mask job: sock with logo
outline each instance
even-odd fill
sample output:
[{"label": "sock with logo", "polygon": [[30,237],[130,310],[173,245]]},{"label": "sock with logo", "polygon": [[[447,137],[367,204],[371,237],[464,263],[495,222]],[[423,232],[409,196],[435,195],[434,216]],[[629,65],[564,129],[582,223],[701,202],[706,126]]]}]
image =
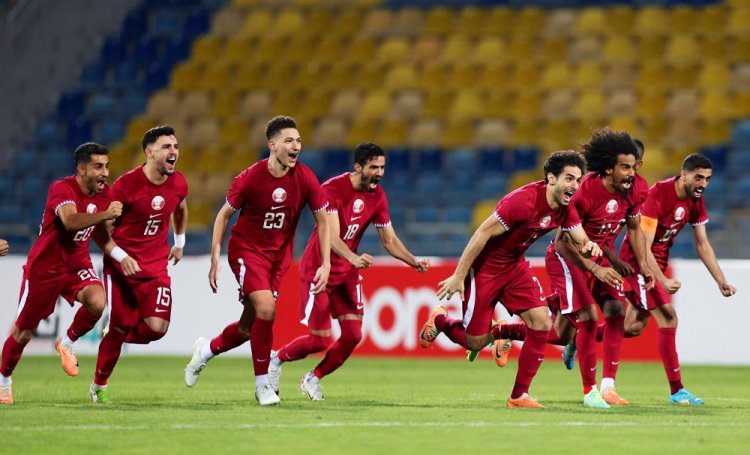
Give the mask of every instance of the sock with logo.
[{"label": "sock with logo", "polygon": [[210,345],[210,350],[213,355],[217,355],[237,347],[248,341],[249,337],[245,336],[239,331],[238,326],[239,322],[237,321],[225,327],[221,334],[211,340]]},{"label": "sock with logo", "polygon": [[298,360],[303,359],[309,355],[327,349],[332,343],[332,337],[324,337],[312,334],[308,334],[296,338],[279,349],[277,353],[279,360],[283,362]]},{"label": "sock with logo", "polygon": [[322,378],[330,374],[341,366],[350,355],[362,339],[362,320],[340,320],[339,324],[341,328],[341,336],[331,347],[326,353],[322,361],[316,367],[313,372],[316,377]]},{"label": "sock with logo", "polygon": [[671,394],[675,393],[683,387],[681,380],[680,366],[676,349],[675,336],[676,338],[676,328],[659,328],[657,335],[658,348],[670,386]]},{"label": "sock with logo", "polygon": [[250,332],[250,339],[254,369],[256,376],[268,374],[268,369],[273,341],[273,320],[267,320],[256,317]]},{"label": "sock with logo", "polygon": [[3,376],[10,377],[13,371],[19,362],[24,350],[25,346],[17,342],[10,334],[3,345],[2,354],[2,361],[0,364],[0,372]]},{"label": "sock with logo", "polygon": [[525,340],[519,356],[517,373],[513,389],[510,396],[512,398],[518,398],[524,393],[528,393],[530,385],[540,366],[544,358],[544,351],[548,336],[548,330],[535,330],[527,328]]},{"label": "sock with logo", "polygon": [[90,331],[96,324],[100,318],[102,314],[94,315],[90,314],[86,308],[82,306],[78,309],[70,326],[66,334],[71,343],[67,345],[67,340],[60,340],[63,345],[68,346],[77,340],[79,337],[84,335]]},{"label": "sock with logo", "polygon": [[441,331],[451,340],[455,343],[469,350],[466,339],[466,334],[461,320],[450,318],[446,315],[440,314],[435,319],[435,326]]},{"label": "sock with logo", "polygon": [[603,370],[602,377],[615,379],[620,362],[624,330],[624,317],[619,316],[617,317],[606,317],[602,345]]},{"label": "sock with logo", "polygon": [[578,331],[576,338],[577,355],[579,360],[579,367],[581,374],[584,394],[587,394],[596,384],[597,357],[595,335],[596,337],[596,327],[597,321],[580,321],[578,324]]}]

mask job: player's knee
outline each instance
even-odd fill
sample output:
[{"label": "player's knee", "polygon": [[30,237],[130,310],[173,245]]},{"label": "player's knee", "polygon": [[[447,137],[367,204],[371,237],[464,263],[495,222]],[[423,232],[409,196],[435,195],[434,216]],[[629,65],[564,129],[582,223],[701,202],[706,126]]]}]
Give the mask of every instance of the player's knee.
[{"label": "player's knee", "polygon": [[624,337],[626,338],[630,338],[639,336],[643,331],[645,327],[645,324],[638,322],[625,326]]},{"label": "player's knee", "polygon": [[347,330],[342,332],[340,340],[346,344],[355,346],[359,344],[362,339],[362,334],[361,330]]},{"label": "player's knee", "polygon": [[18,344],[25,345],[29,343],[33,335],[34,330],[28,329],[20,329],[14,326],[13,329],[12,335],[14,339]]},{"label": "player's knee", "polygon": [[317,352],[327,349],[333,344],[333,339],[330,335],[328,336],[310,335],[312,343],[312,348]]},{"label": "player's knee", "polygon": [[251,328],[240,325],[237,325],[237,331],[240,336],[247,340],[251,339],[250,338],[250,334]]},{"label": "player's knee", "polygon": [[160,334],[159,338],[163,337],[166,333],[168,329],[169,325],[169,321],[157,318],[148,318],[144,320],[144,321],[150,330],[154,333]]}]

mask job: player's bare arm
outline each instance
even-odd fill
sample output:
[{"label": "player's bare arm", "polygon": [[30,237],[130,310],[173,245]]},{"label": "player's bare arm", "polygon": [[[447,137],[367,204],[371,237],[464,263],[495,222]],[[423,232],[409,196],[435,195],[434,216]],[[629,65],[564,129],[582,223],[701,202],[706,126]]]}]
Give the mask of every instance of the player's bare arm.
[{"label": "player's bare arm", "polygon": [[655,263],[651,264],[647,257],[646,244],[644,233],[641,227],[641,216],[628,217],[626,223],[630,244],[636,256],[637,261],[641,270],[641,274],[644,278],[645,283],[644,288],[648,290],[652,289],[655,284],[653,268],[652,268]]},{"label": "player's bare arm", "polygon": [[385,250],[393,257],[402,261],[419,272],[426,272],[429,268],[429,261],[427,258],[417,259],[405,246],[397,235],[391,224],[383,227],[378,227],[378,233],[382,244]]},{"label": "player's bare arm", "polygon": [[366,253],[358,255],[350,249],[340,237],[341,231],[337,213],[328,213],[328,223],[330,232],[331,248],[335,254],[351,263],[355,267],[359,269],[367,268],[373,264],[373,260],[372,256]]},{"label": "player's bare arm", "polygon": [[569,239],[570,239],[577,248],[582,257],[588,259],[592,257],[599,257],[603,255],[603,251],[596,242],[590,241],[583,228],[580,226],[564,232]]},{"label": "player's bare arm", "polygon": [[[571,235],[568,233],[568,237],[564,236],[559,236],[555,244],[556,251],[565,259],[577,267],[587,272],[591,273],[599,280],[611,286],[621,286],[623,282],[622,277],[614,268],[601,266],[590,259],[583,256],[579,250],[570,242],[565,240]],[[597,249],[601,252],[597,245]]]},{"label": "player's bare arm", "polygon": [[0,256],[4,256],[8,254],[9,250],[9,245],[7,241],[3,239],[0,239]]},{"label": "player's bare arm", "polygon": [[180,261],[183,256],[185,241],[185,234],[187,226],[188,212],[186,199],[183,199],[171,216],[171,220],[174,232],[174,238],[175,242],[173,247],[172,247],[167,261],[173,261],[173,265],[175,265]]},{"label": "player's bare arm", "polygon": [[698,225],[694,227],[694,235],[696,252],[717,284],[722,295],[728,297],[733,296],[736,292],[736,288],[732,285],[728,283],[719,265],[712,247],[707,236],[705,225]]},{"label": "player's bare arm", "polygon": [[211,264],[208,277],[210,287],[215,294],[218,290],[218,274],[220,269],[219,262],[221,251],[221,246],[230,218],[234,215],[235,211],[232,207],[225,203],[220,210],[217,215],[214,223],[212,239],[211,260]]},{"label": "player's bare arm", "polygon": [[493,212],[480,226],[471,237],[460,258],[456,269],[452,275],[439,283],[439,289],[437,293],[438,299],[450,298],[457,292],[463,302],[465,297],[464,292],[464,280],[471,266],[485,246],[489,239],[504,234],[506,230],[497,218]]},{"label": "player's bare arm", "polygon": [[652,251],[652,246],[655,239],[656,230],[659,221],[650,217],[641,216],[641,227],[644,234],[645,246],[647,260],[654,277],[669,294],[674,294],[681,288],[681,282],[675,279],[670,278],[664,275],[655,258]]},{"label": "player's bare arm", "polygon": [[317,226],[320,246],[321,264],[317,270],[313,279],[314,285],[311,291],[315,294],[323,292],[326,288],[331,268],[330,259],[331,242],[330,225],[335,223],[329,223],[329,217],[324,209],[313,213]]},{"label": "player's bare arm", "polygon": [[633,275],[635,271],[631,265],[625,261],[620,258],[613,250],[607,247],[602,247],[603,255],[610,263],[621,276],[625,277]]},{"label": "player's bare arm", "polygon": [[98,224],[104,221],[113,220],[122,214],[122,203],[118,201],[114,201],[109,204],[108,210],[91,214],[87,213],[80,213],[76,211],[75,204],[70,203],[63,205],[58,208],[57,214],[66,230],[72,232],[78,231]]},{"label": "player's bare arm", "polygon": [[95,242],[103,252],[111,257],[120,264],[124,275],[129,276],[134,275],[142,270],[136,260],[119,247],[109,234],[109,230],[106,223],[101,223],[96,227],[92,233],[92,237]]}]

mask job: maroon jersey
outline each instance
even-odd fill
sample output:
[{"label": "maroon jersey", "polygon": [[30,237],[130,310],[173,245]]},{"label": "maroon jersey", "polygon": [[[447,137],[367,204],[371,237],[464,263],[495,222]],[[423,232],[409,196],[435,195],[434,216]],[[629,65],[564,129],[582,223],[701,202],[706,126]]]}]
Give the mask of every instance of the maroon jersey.
[{"label": "maroon jersey", "polygon": [[[657,228],[651,250],[660,267],[664,270],[668,263],[670,249],[678,232],[688,223],[694,226],[704,224],[709,222],[703,197],[696,199],[688,197],[684,200],[679,200],[675,187],[675,182],[679,177],[673,177],[656,183],[649,190],[648,197],[642,208],[642,215],[658,221]],[[620,254],[623,259],[638,269],[635,257],[626,235],[625,240],[622,245]]]},{"label": "maroon jersey", "polygon": [[504,234],[491,238],[473,264],[474,268],[487,266],[496,268],[500,271],[510,265],[514,264],[522,258],[525,251],[539,238],[559,226],[564,225],[568,230],[581,225],[575,209],[571,206],[561,206],[556,209],[551,209],[546,197],[546,184],[543,180],[530,183],[515,190],[504,197],[499,201],[493,213],[506,230]]},{"label": "maroon jersey", "polygon": [[83,193],[74,175],[57,180],[50,185],[43,215],[40,233],[29,253],[25,267],[30,274],[34,275],[39,274],[48,275],[66,271],[91,268],[91,261],[88,249],[90,236],[95,226],[89,227],[76,232],[68,232],[58,216],[58,211],[63,205],[73,204],[78,213],[95,213],[107,209],[110,201],[110,190],[107,184],[101,193],[90,196]]},{"label": "maroon jersey", "polygon": [[571,200],[571,205],[575,207],[582,221],[584,229],[590,241],[596,242],[600,247],[608,247],[614,250],[614,242],[622,227],[626,222],[626,218],[633,217],[640,215],[640,203],[635,185],[626,193],[610,193],[605,187],[602,179],[593,173],[589,173],[584,178],[578,190]]},{"label": "maroon jersey", "polygon": [[645,201],[648,195],[649,190],[649,186],[647,180],[639,174],[635,174],[634,180],[633,187],[632,191],[636,194],[638,203],[642,205]]},{"label": "maroon jersey", "polygon": [[326,209],[327,203],[319,183],[312,170],[299,162],[282,177],[274,177],[268,169],[268,159],[262,159],[235,177],[227,195],[227,203],[233,209],[240,212],[238,219],[232,230],[229,242],[229,250],[246,249],[260,255],[271,262],[285,261],[292,250],[295,230],[303,207],[306,203],[314,213]]},{"label": "maroon jersey", "polygon": [[[148,180],[142,165],[117,178],[112,187],[110,199],[122,202],[123,206],[122,215],[115,220],[111,235],[117,244],[138,263],[142,270],[134,278],[151,278],[167,276],[167,264],[170,249],[167,238],[169,229],[170,217],[179,204],[185,199],[188,193],[188,185],[184,176],[177,171],[159,186]],[[118,263],[115,267],[120,268]]]},{"label": "maroon jersey", "polygon": [[[388,211],[388,205],[385,192],[382,187],[378,186],[375,191],[356,191],[352,185],[349,173],[344,173],[327,181],[321,186],[329,203],[327,210],[329,214],[338,214],[340,237],[350,250],[356,253],[363,235],[370,223],[374,223],[376,227],[385,227],[391,223]],[[320,265],[320,245],[316,226],[311,236],[302,258],[300,270],[301,275],[311,280]],[[331,257],[331,274],[338,274],[350,271],[354,266],[344,259],[332,252]]]}]

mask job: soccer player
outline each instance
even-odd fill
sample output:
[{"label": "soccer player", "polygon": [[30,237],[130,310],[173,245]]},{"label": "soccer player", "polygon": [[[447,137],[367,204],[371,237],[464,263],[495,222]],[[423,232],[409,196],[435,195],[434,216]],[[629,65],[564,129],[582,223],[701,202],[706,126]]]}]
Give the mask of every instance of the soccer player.
[{"label": "soccer player", "polygon": [[93,328],[105,309],[105,295],[101,281],[93,267],[88,249],[89,240],[96,227],[105,221],[117,218],[122,212],[122,204],[117,201],[110,202],[109,187],[106,182],[109,174],[109,162],[108,151],[104,146],[94,143],[84,143],[74,151],[76,174],[55,181],[50,185],[43,215],[39,237],[32,247],[25,264],[16,319],[2,350],[2,362],[0,366],[0,403],[13,404],[11,376],[40,321],[52,314],[59,295],[68,301],[71,306],[77,301],[83,304],[76,313],[69,329],[54,345],[61,357],[63,370],[70,376],[78,376],[79,368],[73,349],[74,342]]},{"label": "soccer player", "polygon": [[312,284],[311,293],[318,294],[325,290],[331,268],[329,227],[325,210],[328,204],[318,181],[311,169],[298,162],[302,141],[293,117],[276,116],[267,123],[266,132],[270,157],[259,161],[235,177],[228,193],[226,202],[217,215],[214,225],[209,283],[215,293],[218,288],[219,256],[228,221],[239,210],[239,217],[231,233],[228,248],[228,261],[240,286],[240,300],[244,306],[239,320],[230,324],[217,336],[211,340],[199,337],[194,344],[193,355],[185,370],[185,382],[188,387],[194,386],[206,364],[213,357],[241,345],[250,339],[255,376],[255,396],[261,406],[278,404],[280,399],[269,381],[268,371],[273,339],[272,329],[275,316],[275,299],[278,294],[280,283],[290,264],[295,231],[303,206],[309,205],[317,224],[320,263],[311,280]]},{"label": "soccer player", "polygon": [[528,394],[530,384],[544,357],[544,346],[551,334],[552,323],[540,285],[523,254],[534,241],[560,225],[584,256],[602,255],[598,245],[589,241],[582,228],[576,212],[569,204],[578,187],[585,165],[583,157],[575,151],[559,151],[550,155],[544,166],[544,180],[530,183],[510,193],[501,199],[493,212],[475,232],[464,250],[453,275],[439,283],[438,298],[449,298],[458,293],[463,303],[463,320],[449,318],[443,306],[435,308],[419,334],[421,347],[428,347],[442,331],[450,339],[468,350],[477,351],[499,338],[499,326],[491,327],[494,308],[498,300],[512,314],[518,314],[527,326],[525,341],[521,351],[515,384],[507,402],[508,407],[540,408],[544,407]]},{"label": "soccer player", "polygon": [[[308,355],[329,348],[321,362],[301,379],[300,389],[311,401],[325,400],[320,385],[320,380],[340,367],[351,354],[361,340],[364,309],[361,288],[361,277],[358,270],[369,267],[374,261],[368,253],[358,254],[357,248],[367,227],[374,223],[384,247],[390,254],[420,272],[428,271],[429,260],[415,258],[397,236],[391,224],[385,192],[379,184],[384,174],[386,161],[385,153],[377,144],[364,143],[357,146],[354,153],[354,172],[347,172],[329,180],[322,185],[329,202],[328,209],[331,243],[334,253],[331,258],[331,271],[325,292],[315,294],[310,291],[315,286],[314,275],[321,262],[318,235],[313,232],[300,263],[301,296],[300,309],[300,322],[308,327],[310,333],[299,337],[270,354],[269,378],[272,386],[278,394],[282,363],[302,359]],[[331,332],[331,317],[338,318],[341,334],[340,338],[332,345]]]},{"label": "soccer player", "polygon": [[[595,131],[588,143],[583,145],[583,151],[591,172],[585,177],[572,203],[581,219],[587,236],[604,247],[612,249],[614,240],[623,225],[627,226],[629,241],[633,244],[638,260],[644,267],[647,285],[653,286],[653,278],[646,265],[645,239],[640,228],[640,204],[637,194],[632,190],[638,153],[635,143],[628,133],[604,128]],[[575,333],[577,327],[575,342],[579,355],[585,406],[597,408],[610,408],[596,386],[596,326],[598,319],[597,303],[625,300],[621,276],[603,256],[594,260],[581,256],[565,238],[557,238],[547,249],[546,266],[553,289],[559,297],[551,310],[559,316],[554,320],[558,333]]]},{"label": "soccer player", "polygon": [[[168,126],[157,126],[147,131],[142,138],[142,147],[146,156],[146,163],[124,174],[115,181],[111,190],[112,198],[123,202],[123,214],[114,223],[110,240],[105,244],[104,271],[106,291],[111,310],[109,329],[100,343],[94,379],[89,391],[92,402],[106,404],[111,401],[107,383],[119,358],[123,342],[146,344],[164,337],[168,329],[172,306],[171,279],[167,270],[168,261],[178,264],[183,254],[188,212],[186,199],[189,189],[185,177],[175,169],[179,154],[179,147],[174,129]],[[174,246],[170,249],[167,238],[170,220],[174,230]]]},{"label": "soccer player", "polygon": [[703,196],[712,176],[712,163],[707,157],[694,153],[684,159],[679,176],[660,181],[651,187],[642,209],[642,222],[649,259],[656,263],[655,274],[658,285],[649,290],[643,288],[643,279],[631,245],[626,240],[621,247],[621,257],[632,266],[636,273],[627,278],[632,290],[630,294],[632,305],[628,306],[625,321],[625,337],[639,336],[653,314],[658,327],[658,347],[670,387],[670,401],[675,404],[686,405],[701,405],[704,401],[683,388],[675,339],[678,322],[676,312],[669,296],[680,289],[681,283],[664,275],[669,259],[669,251],[677,234],[688,223],[692,224],[697,253],[716,283],[721,294],[726,297],[734,295],[737,289],[728,283],[719,265],[706,233],[705,224],[709,221]]}]

